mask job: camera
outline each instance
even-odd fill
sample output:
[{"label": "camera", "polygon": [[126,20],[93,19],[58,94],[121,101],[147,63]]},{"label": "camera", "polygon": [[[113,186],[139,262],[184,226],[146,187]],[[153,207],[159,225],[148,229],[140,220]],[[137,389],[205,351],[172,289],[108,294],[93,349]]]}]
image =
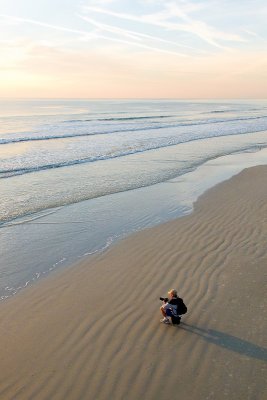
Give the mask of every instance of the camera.
[{"label": "camera", "polygon": [[161,298],[159,298],[162,302],[163,300],[166,304],[168,302],[168,298],[159,297]]}]

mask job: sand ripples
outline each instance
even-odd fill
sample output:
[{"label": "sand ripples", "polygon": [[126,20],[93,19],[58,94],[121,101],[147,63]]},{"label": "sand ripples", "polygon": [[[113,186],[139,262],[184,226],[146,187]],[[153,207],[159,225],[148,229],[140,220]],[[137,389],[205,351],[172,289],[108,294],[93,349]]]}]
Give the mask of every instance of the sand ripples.
[{"label": "sand ripples", "polygon": [[[51,399],[56,400],[77,399],[147,399],[187,398],[198,399],[210,398],[223,399],[233,393],[233,398],[251,398],[242,396],[243,391],[239,378],[235,380],[237,366],[244,381],[257,377],[246,391],[247,396],[256,392],[255,399],[263,399],[263,390],[259,389],[264,377],[262,371],[267,354],[261,346],[263,333],[257,336],[255,332],[244,331],[247,315],[242,307],[243,295],[249,288],[253,268],[257,264],[259,273],[263,261],[266,257],[266,200],[266,193],[260,185],[266,169],[254,168],[211,190],[199,199],[193,214],[176,221],[134,235],[93,260],[45,282],[6,303],[1,310],[1,318],[10,330],[10,337],[4,337],[6,348],[3,357],[6,367],[0,381],[0,399]],[[189,312],[184,318],[186,324],[180,327],[159,325],[159,296],[165,294],[170,287],[176,287],[188,306]],[[261,316],[258,312],[256,319],[260,323]],[[258,340],[258,344],[252,344],[252,340]],[[21,313],[25,321],[17,316]],[[254,371],[250,368],[254,361]]]}]

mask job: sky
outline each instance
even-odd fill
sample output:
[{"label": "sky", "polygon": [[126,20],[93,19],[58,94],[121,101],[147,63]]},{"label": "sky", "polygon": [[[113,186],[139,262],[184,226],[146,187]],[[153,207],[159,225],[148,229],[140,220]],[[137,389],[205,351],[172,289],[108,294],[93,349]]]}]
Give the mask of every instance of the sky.
[{"label": "sky", "polygon": [[206,98],[267,98],[267,0],[93,0],[0,0],[0,97],[15,98],[175,98],[179,99]]}]

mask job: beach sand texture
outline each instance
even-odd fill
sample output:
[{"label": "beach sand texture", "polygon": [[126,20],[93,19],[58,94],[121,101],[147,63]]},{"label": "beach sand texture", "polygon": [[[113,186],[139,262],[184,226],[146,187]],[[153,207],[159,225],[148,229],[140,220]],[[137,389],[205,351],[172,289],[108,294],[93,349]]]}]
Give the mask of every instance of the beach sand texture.
[{"label": "beach sand texture", "polygon": [[[267,166],[250,168],[211,189],[199,198],[191,215],[132,235],[104,253],[62,272],[58,272],[0,305],[1,350],[0,399],[7,400],[79,400],[127,400],[208,399],[255,400],[267,398],[266,298],[264,277],[267,261]],[[160,324],[159,299],[173,286],[188,306],[188,313],[179,327]]]}]

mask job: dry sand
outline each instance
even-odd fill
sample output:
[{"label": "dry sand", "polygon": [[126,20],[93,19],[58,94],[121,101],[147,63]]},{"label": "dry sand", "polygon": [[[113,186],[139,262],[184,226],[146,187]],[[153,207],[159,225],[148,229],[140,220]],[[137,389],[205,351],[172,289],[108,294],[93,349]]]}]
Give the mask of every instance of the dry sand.
[{"label": "dry sand", "polygon": [[[180,399],[184,400],[221,399],[245,400],[266,399],[267,362],[266,335],[266,296],[264,297],[264,276],[267,260],[267,166],[249,169],[210,190],[199,198],[191,215],[138,233],[122,241],[105,253],[60,273],[55,274],[0,305],[1,351],[0,400],[27,400],[69,400],[140,399],[151,400]],[[180,296],[184,298],[189,310],[179,327],[159,324],[160,297],[173,287],[177,288]]]}]

